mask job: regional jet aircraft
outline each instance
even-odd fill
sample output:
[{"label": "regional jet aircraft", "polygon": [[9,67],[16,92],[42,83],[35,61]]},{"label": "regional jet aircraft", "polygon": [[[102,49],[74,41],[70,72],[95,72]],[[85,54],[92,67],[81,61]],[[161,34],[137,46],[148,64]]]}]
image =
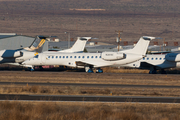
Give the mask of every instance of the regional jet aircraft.
[{"label": "regional jet aircraft", "polygon": [[35,56],[40,52],[42,52],[42,49],[45,42],[46,37],[42,36],[37,36],[33,42],[29,47],[13,50],[0,50],[0,64],[2,64],[6,63],[16,65],[16,63],[20,63]]},{"label": "regional jet aircraft", "polygon": [[157,55],[148,55],[142,59],[139,60],[135,62],[128,64],[122,66],[127,67],[142,69],[146,69],[150,70],[149,73],[150,74],[155,74],[157,73],[156,70],[161,70],[161,73],[164,74],[167,72],[163,69],[178,67],[179,69],[180,65],[180,54],[176,53],[167,53],[169,54]]},{"label": "regional jet aircraft", "polygon": [[62,65],[71,67],[84,68],[86,72],[93,72],[93,69],[95,68],[98,70],[95,72],[101,73],[103,72],[101,68],[100,70],[101,67],[112,66],[127,64],[133,62],[134,62],[142,58],[146,55],[146,53],[150,40],[155,39],[155,37],[142,36],[136,45],[133,49],[116,52],[112,52],[92,53],[42,53],[30,59],[23,62],[22,65],[28,66],[50,65]]}]

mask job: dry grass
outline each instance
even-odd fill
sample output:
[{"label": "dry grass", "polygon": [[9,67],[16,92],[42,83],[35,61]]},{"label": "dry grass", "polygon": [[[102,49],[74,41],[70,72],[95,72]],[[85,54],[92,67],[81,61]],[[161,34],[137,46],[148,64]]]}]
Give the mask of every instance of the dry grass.
[{"label": "dry grass", "polygon": [[0,74],[0,81],[3,82],[32,82],[59,83],[87,83],[94,84],[92,83],[103,84],[124,84],[143,85],[165,85],[180,86],[180,84],[179,75],[174,75],[168,74],[169,75],[164,75],[156,74],[158,75],[144,74],[139,74],[119,73],[110,73],[96,74],[92,73],[92,74],[81,72],[57,72],[59,71],[53,72],[34,72],[14,71],[10,71],[12,72],[6,71],[1,71]]},{"label": "dry grass", "polygon": [[180,95],[180,89],[176,88],[136,88],[128,88],[104,87],[92,87],[66,86],[29,86],[11,85],[0,85],[0,94],[40,94],[59,95],[107,95],[112,95],[110,94],[117,96],[131,95],[132,96],[166,96],[179,97]]},{"label": "dry grass", "polygon": [[105,67],[104,69],[103,67],[103,72],[108,73],[144,73],[148,74],[149,72],[149,70],[133,69],[125,69],[121,68],[121,69],[109,67]]},{"label": "dry grass", "polygon": [[178,104],[141,104],[135,103],[137,104],[127,103],[87,103],[83,102],[79,103],[64,102],[58,103],[44,102],[38,103],[40,102],[10,102],[6,101],[4,102],[0,102],[0,119],[3,120],[71,120],[69,119],[76,120],[86,119],[89,120],[121,120],[119,119],[126,120],[176,120],[180,119],[180,105]]}]

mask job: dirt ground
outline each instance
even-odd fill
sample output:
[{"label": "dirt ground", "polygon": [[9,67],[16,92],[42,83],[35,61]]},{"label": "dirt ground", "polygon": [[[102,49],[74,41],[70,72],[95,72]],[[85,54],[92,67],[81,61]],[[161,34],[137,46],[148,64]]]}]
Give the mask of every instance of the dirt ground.
[{"label": "dirt ground", "polygon": [[48,94],[75,95],[115,95],[119,96],[123,95],[144,96],[170,96],[179,97],[180,95],[180,88],[152,88],[124,87],[126,88],[120,87],[96,87],[90,86],[92,87],[82,86],[44,86],[36,85],[30,86],[31,85],[26,85],[31,82],[50,83],[75,83],[98,84],[115,84],[138,85],[159,85],[176,86],[180,86],[180,84],[179,75],[173,74],[163,75],[159,74],[155,75],[131,73],[108,73],[98,74],[94,73],[92,74],[81,72],[60,72],[56,71],[52,72],[42,71],[36,71],[32,72],[26,71],[1,71],[0,74],[0,82],[23,82],[28,83],[24,85],[16,85],[12,83],[13,84],[7,85],[0,85],[0,93],[3,94]]},{"label": "dirt ground", "polygon": [[[132,0],[124,1],[126,0],[117,1],[119,0],[104,1],[106,0],[100,1],[94,0],[90,1],[76,0],[76,2],[73,0],[67,2],[63,0],[55,0],[51,1],[47,0],[39,0],[35,1],[25,0],[10,0],[6,1],[2,0],[0,2],[0,28],[2,33],[15,33],[29,36],[44,35],[58,36],[62,40],[67,40],[67,35],[63,32],[69,32],[71,37],[76,41],[76,37],[83,36],[90,36],[96,38],[100,38],[95,41],[104,41],[114,43],[118,34],[114,31],[120,30],[124,33],[121,35],[122,41],[128,41],[132,46],[133,42],[138,41],[141,36],[146,36],[146,35],[164,38],[166,42],[167,40],[169,45],[174,45],[172,41],[178,41],[180,38],[180,25],[179,23],[180,19],[178,3],[179,5],[179,1],[175,0],[171,1],[167,0],[166,1],[162,0],[157,1],[153,0],[149,1],[148,0],[144,1],[140,0],[136,1]],[[105,11],[86,11],[69,10],[74,8],[79,9],[105,9]],[[163,40],[158,40],[159,44],[163,44]]]}]

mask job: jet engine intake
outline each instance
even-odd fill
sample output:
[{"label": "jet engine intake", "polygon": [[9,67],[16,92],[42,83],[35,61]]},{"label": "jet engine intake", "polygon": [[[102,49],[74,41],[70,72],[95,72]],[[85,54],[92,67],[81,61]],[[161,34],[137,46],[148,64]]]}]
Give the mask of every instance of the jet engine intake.
[{"label": "jet engine intake", "polygon": [[102,55],[102,59],[109,61],[120,60],[126,58],[126,55],[124,53],[114,52],[103,52]]},{"label": "jet engine intake", "polygon": [[21,51],[7,50],[2,54],[2,56],[0,57],[7,58],[15,58],[23,56],[23,53]]},{"label": "jet engine intake", "polygon": [[173,62],[180,62],[180,54],[176,53],[168,53],[165,57],[166,60]]}]

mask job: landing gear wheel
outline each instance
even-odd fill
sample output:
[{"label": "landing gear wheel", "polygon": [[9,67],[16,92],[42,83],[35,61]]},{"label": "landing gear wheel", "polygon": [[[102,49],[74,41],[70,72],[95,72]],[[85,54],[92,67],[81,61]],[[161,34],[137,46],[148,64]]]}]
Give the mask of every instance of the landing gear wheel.
[{"label": "landing gear wheel", "polygon": [[29,71],[32,71],[30,72],[34,71],[34,68],[33,67],[28,67]]},{"label": "landing gear wheel", "polygon": [[157,74],[157,71],[155,70],[151,70],[153,71],[149,71],[149,74]]},{"label": "landing gear wheel", "polygon": [[102,69],[98,69],[97,68],[96,73],[103,73],[103,70]]},{"label": "landing gear wheel", "polygon": [[88,73],[94,73],[92,67],[86,66],[85,67],[85,71]]},{"label": "landing gear wheel", "polygon": [[92,69],[90,69],[86,72],[89,73],[94,73]]},{"label": "landing gear wheel", "polygon": [[161,74],[166,74],[168,73],[164,70],[161,70]]},{"label": "landing gear wheel", "polygon": [[39,66],[40,71],[43,71],[45,69],[41,66]]}]

